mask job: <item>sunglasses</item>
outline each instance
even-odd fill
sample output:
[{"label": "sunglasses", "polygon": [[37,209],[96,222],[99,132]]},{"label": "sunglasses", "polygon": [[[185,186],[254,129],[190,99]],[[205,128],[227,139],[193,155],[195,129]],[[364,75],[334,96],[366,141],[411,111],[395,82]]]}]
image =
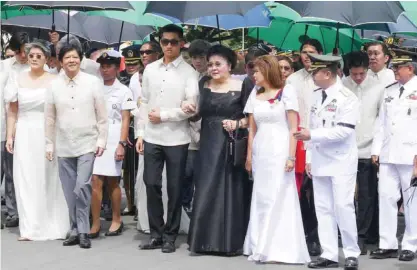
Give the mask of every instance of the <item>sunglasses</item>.
[{"label": "sunglasses", "polygon": [[172,46],[176,46],[178,45],[180,41],[176,39],[167,39],[163,38],[162,40],[161,38],[161,44],[164,46],[168,46],[166,45],[171,44]]},{"label": "sunglasses", "polygon": [[290,71],[291,69],[291,67],[287,66],[281,66],[281,69],[284,69],[286,71]]},{"label": "sunglasses", "polygon": [[256,65],[252,62],[249,62],[247,65],[249,69],[253,69],[255,66]]},{"label": "sunglasses", "polygon": [[42,55],[38,54],[34,55],[36,54],[30,54],[28,55],[30,59],[34,59],[36,56],[36,59],[40,60],[42,57]]},{"label": "sunglasses", "polygon": [[144,51],[140,51],[140,55],[145,55],[143,54],[149,55],[155,52],[152,50],[142,50]]}]

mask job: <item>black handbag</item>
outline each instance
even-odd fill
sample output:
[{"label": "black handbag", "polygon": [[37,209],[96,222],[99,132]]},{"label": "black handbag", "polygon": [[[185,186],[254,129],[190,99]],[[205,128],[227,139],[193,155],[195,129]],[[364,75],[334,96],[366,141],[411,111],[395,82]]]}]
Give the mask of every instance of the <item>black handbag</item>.
[{"label": "black handbag", "polygon": [[236,132],[229,132],[229,154],[233,163],[233,165],[237,167],[239,166],[244,167],[245,165],[247,156],[248,138],[239,136],[242,132],[239,127],[239,121],[237,121],[236,128]]}]

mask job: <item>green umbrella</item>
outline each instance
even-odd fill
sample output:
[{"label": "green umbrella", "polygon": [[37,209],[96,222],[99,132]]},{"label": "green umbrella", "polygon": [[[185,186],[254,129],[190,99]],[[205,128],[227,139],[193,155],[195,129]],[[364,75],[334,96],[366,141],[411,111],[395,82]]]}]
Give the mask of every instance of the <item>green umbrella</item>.
[{"label": "green umbrella", "polygon": [[167,19],[155,15],[149,14],[143,14],[147,5],[147,1],[130,1],[130,3],[134,8],[136,10],[129,10],[124,12],[118,11],[93,11],[87,12],[87,15],[96,16],[103,16],[127,22],[138,25],[148,25],[156,27],[161,27],[171,23],[173,23]]},{"label": "green umbrella", "polygon": [[51,14],[53,10],[35,10],[31,8],[27,7],[22,8],[18,7],[11,7],[3,6],[5,3],[5,1],[1,1],[1,8],[0,6],[1,12],[1,20],[6,20],[14,17],[30,15],[38,15]]},{"label": "green umbrella", "polygon": [[[305,36],[319,40],[323,47],[324,53],[331,53],[335,45],[335,41],[337,37],[337,30],[334,28],[322,26],[318,26],[301,23],[297,23],[292,20],[281,18],[277,18],[272,21],[270,28],[251,28],[249,31],[249,36],[256,38],[259,30],[259,38],[268,42],[281,49],[288,50],[299,50],[303,41],[308,37]],[[352,37],[352,30],[348,29],[340,29],[338,34],[339,38],[339,48],[343,54],[351,51]],[[353,48],[355,50],[361,50],[362,42],[357,34],[354,33]]]},{"label": "green umbrella", "polygon": [[406,14],[413,22],[413,23],[417,25],[417,2],[415,1],[401,1],[401,3],[404,9]]},{"label": "green umbrella", "polygon": [[[297,23],[303,18],[296,12],[286,6],[272,2],[270,2],[265,4],[271,8],[271,15],[274,19],[271,24],[270,28],[260,29],[249,29],[249,36],[256,38],[259,32],[259,38],[269,42],[279,48],[289,50],[299,50],[302,43],[306,37],[305,36],[319,40],[323,46],[324,52],[330,54],[337,44],[342,53],[346,53],[352,50],[360,50],[362,43],[359,36],[352,29],[338,29],[327,26],[319,26],[307,23]],[[330,20],[316,18],[315,21],[326,22],[330,22]],[[353,48],[352,45],[352,36],[353,38]]]}]

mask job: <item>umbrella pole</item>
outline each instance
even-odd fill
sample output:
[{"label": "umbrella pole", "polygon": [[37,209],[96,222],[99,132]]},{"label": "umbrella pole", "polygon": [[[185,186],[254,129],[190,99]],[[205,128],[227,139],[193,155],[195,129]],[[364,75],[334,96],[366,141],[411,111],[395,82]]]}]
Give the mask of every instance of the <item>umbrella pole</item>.
[{"label": "umbrella pole", "polygon": [[242,28],[242,51],[244,51],[245,43],[244,45],[245,39],[245,30],[246,29]]},{"label": "umbrella pole", "polygon": [[119,39],[118,51],[120,51],[121,42],[122,36],[124,25],[124,21],[122,21],[121,28],[120,32]]},{"label": "umbrella pole", "polygon": [[216,13],[217,31],[218,29],[218,40],[221,46],[220,31],[219,17]]},{"label": "umbrella pole", "polygon": [[337,25],[337,30],[336,35],[335,48],[338,48],[339,46],[338,47],[339,43],[339,30],[340,26],[338,22]]},{"label": "umbrella pole", "polygon": [[257,44],[259,44],[259,26],[256,31],[257,31]]},{"label": "umbrella pole", "polygon": [[67,13],[68,11],[67,18],[67,43],[69,43],[69,34],[70,30],[69,32],[70,22],[70,8],[68,8]]},{"label": "umbrella pole", "polygon": [[353,52],[354,39],[355,29],[356,28],[352,28],[351,44],[351,50],[349,51]]},{"label": "umbrella pole", "polygon": [[52,29],[51,29],[53,33],[55,30],[55,14],[53,9],[52,11]]},{"label": "umbrella pole", "polygon": [[40,39],[41,29],[39,28],[38,30],[37,39]]}]

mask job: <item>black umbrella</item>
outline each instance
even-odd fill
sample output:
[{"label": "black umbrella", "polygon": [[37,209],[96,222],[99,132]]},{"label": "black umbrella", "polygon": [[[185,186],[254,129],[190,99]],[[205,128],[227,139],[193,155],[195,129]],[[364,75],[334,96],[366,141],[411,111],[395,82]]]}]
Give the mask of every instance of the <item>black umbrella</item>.
[{"label": "black umbrella", "polygon": [[404,11],[404,9],[399,1],[275,1],[292,9],[298,13],[303,17],[327,19],[331,20],[354,27],[365,24],[374,23],[385,23],[389,22],[396,23],[399,17]]},{"label": "black umbrella", "polygon": [[73,16],[74,21],[76,21],[83,26],[84,35],[88,37],[89,41],[91,42],[108,45],[109,46],[115,45],[119,45],[123,41],[138,40],[142,40],[156,30],[150,26],[140,26],[119,20],[101,16],[89,16],[81,12],[79,12]]},{"label": "black umbrella", "polygon": [[[134,9],[128,1],[7,1],[4,6],[14,7],[18,6],[25,7],[30,7],[36,9],[62,9],[67,10],[67,29],[70,30],[70,11],[85,11],[104,10],[108,10],[125,11],[130,9]],[[55,11],[52,14],[52,29],[55,30]],[[69,37],[69,32],[67,32],[67,33]]]},{"label": "black umbrella", "polygon": [[161,14],[176,18],[182,22],[206,16],[210,16],[226,14],[232,14],[245,15],[250,10],[256,6],[262,4],[262,2],[256,1],[217,1],[150,1],[145,9],[144,13]]},{"label": "black umbrella", "polygon": [[[2,20],[2,30],[5,30],[6,32],[13,33],[19,31],[31,32],[32,36],[37,36],[37,38],[48,39],[48,34],[51,30],[50,20],[52,16],[48,15],[30,15],[24,16],[14,17],[10,19],[6,20]],[[89,39],[84,33],[83,28],[77,21],[72,22],[69,29],[66,28],[68,27],[67,20],[67,15],[65,12],[57,11],[55,13],[55,31],[63,34],[68,32],[84,39]]]}]

